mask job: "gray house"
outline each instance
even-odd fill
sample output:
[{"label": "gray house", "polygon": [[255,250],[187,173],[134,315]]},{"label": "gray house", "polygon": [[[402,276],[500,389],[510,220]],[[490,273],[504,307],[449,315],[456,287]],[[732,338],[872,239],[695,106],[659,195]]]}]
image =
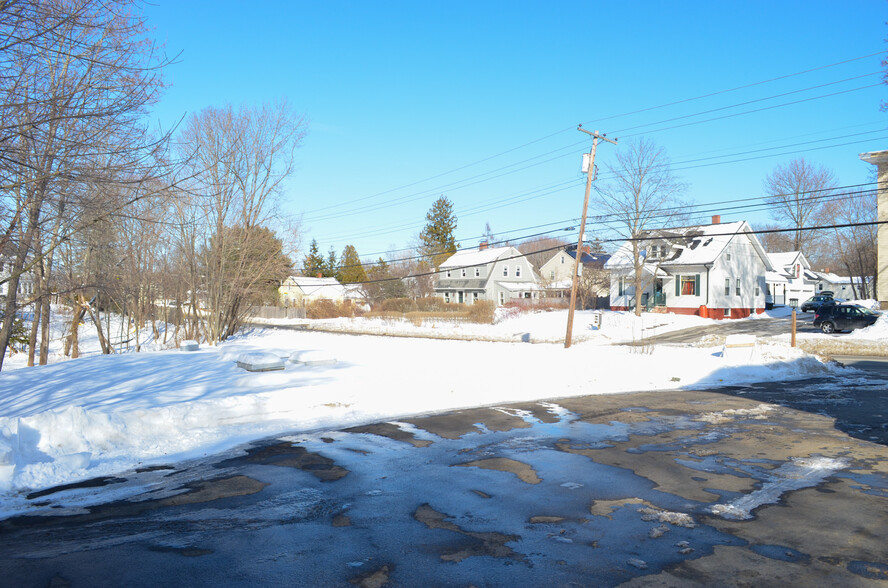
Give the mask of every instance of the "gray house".
[{"label": "gray house", "polygon": [[435,292],[447,302],[470,304],[479,300],[490,300],[501,306],[509,301],[538,299],[541,292],[538,278],[530,262],[515,248],[510,246],[491,248],[485,243],[481,243],[478,249],[459,251],[446,260],[440,267]]}]

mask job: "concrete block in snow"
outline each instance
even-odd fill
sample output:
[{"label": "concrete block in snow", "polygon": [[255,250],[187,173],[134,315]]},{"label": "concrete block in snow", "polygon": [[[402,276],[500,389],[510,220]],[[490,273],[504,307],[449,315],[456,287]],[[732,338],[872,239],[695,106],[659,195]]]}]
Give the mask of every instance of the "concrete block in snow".
[{"label": "concrete block in snow", "polygon": [[290,362],[303,365],[328,365],[335,364],[337,360],[328,352],[321,350],[301,350],[299,351],[295,351],[290,355],[289,360]]},{"label": "concrete block in snow", "polygon": [[238,357],[237,366],[248,371],[257,372],[279,370],[284,370],[284,364],[280,357],[275,354],[268,352],[251,352],[242,354]]}]

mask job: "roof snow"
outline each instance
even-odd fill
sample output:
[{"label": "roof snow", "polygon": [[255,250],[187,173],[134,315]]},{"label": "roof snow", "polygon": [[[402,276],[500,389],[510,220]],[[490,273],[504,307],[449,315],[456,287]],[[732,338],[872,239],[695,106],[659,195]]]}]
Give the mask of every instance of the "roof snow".
[{"label": "roof snow", "polygon": [[[702,265],[714,262],[732,239],[739,233],[748,231],[749,227],[745,221],[707,225],[699,225],[669,229],[644,231],[641,235],[644,240],[639,249],[650,250],[652,245],[672,247],[672,251],[668,252],[665,257],[656,258],[660,266],[683,265]],[[632,248],[631,241],[625,241],[605,265],[609,269],[615,267],[632,266]],[[757,243],[757,239],[750,232],[750,239]]]},{"label": "roof snow", "polygon": [[473,249],[458,251],[441,264],[440,268],[467,267],[485,265],[495,261],[501,257],[519,255],[521,254],[511,246],[507,247],[487,248],[481,250],[477,249]]}]

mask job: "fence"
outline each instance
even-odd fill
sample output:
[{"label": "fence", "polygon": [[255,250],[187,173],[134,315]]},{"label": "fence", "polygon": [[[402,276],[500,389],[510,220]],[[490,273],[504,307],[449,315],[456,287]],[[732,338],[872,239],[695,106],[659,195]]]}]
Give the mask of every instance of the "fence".
[{"label": "fence", "polygon": [[254,318],[273,319],[284,319],[305,318],[305,309],[300,307],[261,306],[251,308],[250,313]]}]

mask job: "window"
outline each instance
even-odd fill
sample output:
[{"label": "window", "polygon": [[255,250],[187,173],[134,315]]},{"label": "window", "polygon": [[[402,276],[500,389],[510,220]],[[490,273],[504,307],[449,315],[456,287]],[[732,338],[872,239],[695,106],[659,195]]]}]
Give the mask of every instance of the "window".
[{"label": "window", "polygon": [[618,294],[619,296],[623,296],[625,291],[625,278],[621,277],[620,277],[618,281]]},{"label": "window", "polygon": [[760,294],[760,287],[757,285],[755,288],[755,295],[757,298]]},{"label": "window", "polygon": [[503,277],[508,277],[509,273],[508,269],[508,265],[504,265],[503,268]]},{"label": "window", "polygon": [[500,291],[499,294],[499,304],[502,305],[505,303],[505,292]]},{"label": "window", "polygon": [[473,295],[473,299],[474,301],[478,301],[479,299],[479,294],[478,292],[474,292]]},{"label": "window", "polygon": [[520,265],[516,265],[515,268],[515,277],[520,277],[521,275],[521,269]]},{"label": "window", "polygon": [[550,280],[554,280],[555,278],[555,271],[553,270],[551,271],[550,272]]},{"label": "window", "polygon": [[735,292],[737,296],[741,296],[741,292],[740,279],[736,279],[735,288]]},{"label": "window", "polygon": [[451,276],[451,270],[447,270],[445,275],[446,275],[447,278],[450,278]]},{"label": "window", "polygon": [[726,261],[731,261],[731,253],[729,252],[727,253],[726,254]]},{"label": "window", "polygon": [[461,277],[466,277],[466,268],[461,268]]},{"label": "window", "polygon": [[474,273],[475,277],[480,277],[480,267],[475,267],[474,269]]},{"label": "window", "polygon": [[675,277],[675,296],[682,296],[689,295],[694,296],[699,296],[700,288],[700,277],[699,273],[694,275],[680,275]]},{"label": "window", "polygon": [[445,292],[444,295],[444,302],[446,303],[450,303],[450,294],[449,292]]},{"label": "window", "polygon": [[730,295],[730,280],[729,278],[725,278],[725,288],[724,293],[726,296]]},{"label": "window", "polygon": [[731,312],[730,308],[725,308],[724,311],[724,317],[729,317],[731,316]]},{"label": "window", "polygon": [[652,259],[656,259],[660,257],[660,250],[658,245],[651,245],[650,250],[650,256]]},{"label": "window", "polygon": [[564,264],[565,262],[565,257],[563,254],[561,257],[561,264]]}]

